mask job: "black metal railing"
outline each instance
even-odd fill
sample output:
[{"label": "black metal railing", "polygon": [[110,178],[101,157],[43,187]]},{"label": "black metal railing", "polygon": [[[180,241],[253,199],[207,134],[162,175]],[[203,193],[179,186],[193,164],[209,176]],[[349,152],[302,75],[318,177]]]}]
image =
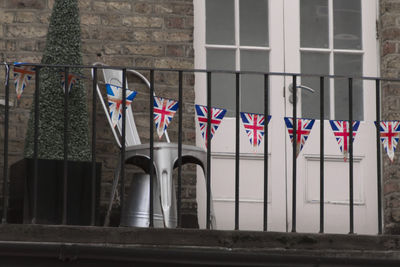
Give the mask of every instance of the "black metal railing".
[{"label": "black metal railing", "polygon": [[[375,80],[376,116],[376,124],[380,125],[381,91],[381,81],[400,81],[395,79],[386,79],[374,77],[350,77],[331,75],[308,75],[293,73],[234,72],[230,71],[186,69],[165,69],[133,68],[149,73],[150,80],[149,109],[149,117],[150,159],[149,163],[150,185],[149,195],[150,205],[150,227],[154,227],[153,190],[154,169],[153,161],[154,140],[153,111],[154,107],[153,96],[155,84],[154,78],[155,72],[174,72],[178,74],[177,88],[179,97],[178,126],[178,184],[177,197],[178,227],[182,226],[181,218],[182,200],[182,148],[183,116],[182,112],[183,88],[183,74],[188,73],[206,73],[207,109],[211,109],[212,76],[216,73],[230,73],[236,77],[235,103],[235,116],[236,120],[235,129],[235,206],[234,229],[239,230],[239,181],[240,145],[239,140],[240,84],[241,75],[253,74],[262,76],[264,85],[264,116],[268,119],[270,104],[270,76],[292,77],[293,91],[293,137],[292,148],[293,152],[292,167],[292,232],[296,232],[297,204],[297,162],[296,158],[297,140],[296,136],[297,104],[297,78],[306,76],[319,78],[320,90],[320,185],[319,232],[324,234],[324,200],[325,196],[324,179],[325,168],[324,163],[325,144],[324,135],[324,120],[325,116],[324,107],[325,92],[324,83],[326,79],[339,78],[348,79],[348,113],[351,137],[354,130],[351,126],[353,122],[353,79]],[[72,68],[80,68],[93,71],[92,86],[92,142],[91,146],[92,162],[92,187],[95,187],[96,152],[96,89],[98,82],[98,71],[102,69],[116,69],[122,71],[122,88],[126,89],[127,67],[113,66],[86,66],[30,64],[26,63],[25,65],[35,66],[35,80],[34,109],[35,113],[34,122],[34,149],[33,158],[34,162],[33,183],[33,216],[32,223],[36,224],[37,211],[38,177],[38,154],[40,83],[39,76],[41,68],[62,68],[66,78]],[[10,79],[8,75],[13,64],[6,62],[3,66],[7,72],[4,90],[5,101],[4,110],[4,142],[3,197],[3,211],[2,224],[7,223],[7,216],[9,192],[9,153],[8,149],[9,139],[10,101]],[[67,205],[68,161],[68,119],[69,114],[68,103],[68,94],[64,93],[64,164],[63,181],[64,185],[62,223],[67,224]],[[206,228],[211,229],[211,149],[211,113],[208,111],[207,122],[207,143],[206,198]],[[379,127],[376,127],[377,201],[378,210],[377,214],[378,228],[378,234],[382,233],[382,191],[380,134]],[[125,165],[126,91],[122,89],[122,125],[120,163],[121,203],[122,209],[125,204],[123,200],[125,189]],[[268,123],[264,123],[265,134],[264,149],[264,187],[263,216],[263,230],[268,231],[268,182],[270,178],[268,174],[268,142],[269,136]],[[354,233],[354,192],[353,143],[349,142],[349,233]],[[95,226],[95,193],[93,189],[92,197],[91,224]],[[68,91],[68,82],[64,82],[65,92]]]}]

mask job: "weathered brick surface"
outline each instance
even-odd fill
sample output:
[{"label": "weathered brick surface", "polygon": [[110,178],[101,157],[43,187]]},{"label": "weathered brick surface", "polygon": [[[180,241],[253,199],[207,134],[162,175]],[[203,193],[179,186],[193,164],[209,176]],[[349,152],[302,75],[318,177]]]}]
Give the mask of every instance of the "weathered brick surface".
[{"label": "weathered brick surface", "polygon": [[[110,1],[87,0],[79,1],[82,35],[82,48],[84,64],[91,64],[98,61],[111,65],[134,67],[189,68],[194,68],[193,43],[193,1],[177,0],[150,0],[132,1],[128,0]],[[55,0],[9,0],[0,2],[0,61],[40,62],[45,43],[49,19]],[[109,196],[114,169],[117,163],[118,150],[110,129],[105,120],[104,113],[98,103],[96,115],[97,127],[96,158],[103,163],[101,203],[105,205]],[[33,96],[34,82],[30,82],[20,100],[16,100],[13,83],[10,87],[11,99],[14,105],[10,110],[10,127],[9,160],[10,164],[22,158],[26,127]],[[194,95],[193,84],[194,80],[193,75],[184,74],[184,114],[183,121],[184,129],[183,138],[185,144],[195,144],[194,128],[194,112],[193,107]],[[129,86],[140,92],[132,105],[137,114],[136,121],[143,142],[149,141],[148,90],[129,77]],[[155,90],[157,95],[178,99],[178,74],[166,72],[155,74]],[[182,197],[184,213],[195,214],[197,209],[195,198],[195,171],[185,169]],[[0,154],[3,155],[4,128],[4,111],[0,106]],[[178,131],[178,122],[176,118],[171,124],[169,130],[172,141],[177,141]],[[88,78],[86,84],[90,105],[92,83]],[[0,84],[4,82],[4,68],[0,69]],[[129,168],[127,172],[127,180],[136,171]],[[89,78],[91,74],[87,70],[84,75]],[[0,165],[4,164],[2,158],[0,158]],[[4,94],[1,90],[0,97],[3,98]],[[143,72],[148,78],[149,72]]]},{"label": "weathered brick surface", "polygon": [[46,4],[46,0],[7,0],[9,1],[5,1],[6,5],[6,8],[22,9],[26,8],[27,9],[41,9],[45,8]]},{"label": "weathered brick surface", "polygon": [[[381,45],[381,76],[393,78],[398,78],[400,73],[400,52],[399,48],[400,42],[400,33],[399,29],[400,23],[400,5],[399,1],[389,0],[380,0],[380,14],[379,33]],[[392,164],[386,155],[383,155],[383,178],[384,210],[384,215],[385,231],[388,233],[399,233],[400,225],[400,167],[399,152],[396,152],[395,160]],[[382,83],[382,119],[389,120],[398,120],[400,117],[400,83],[391,83]]]}]

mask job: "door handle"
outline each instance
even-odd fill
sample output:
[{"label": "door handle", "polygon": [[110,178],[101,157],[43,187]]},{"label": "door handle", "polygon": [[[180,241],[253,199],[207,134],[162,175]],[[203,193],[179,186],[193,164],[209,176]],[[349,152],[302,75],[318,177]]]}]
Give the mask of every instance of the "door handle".
[{"label": "door handle", "polygon": [[[288,87],[289,91],[290,91],[289,100],[290,103],[293,104],[293,85],[291,82]],[[315,91],[315,90],[307,86],[303,85],[299,84],[301,85],[297,85],[296,88],[298,88],[309,91],[309,92],[314,93]],[[298,98],[295,99],[298,100]]]},{"label": "door handle", "polygon": [[[296,88],[298,88],[306,90],[311,92],[312,93],[316,92],[315,91],[315,90],[307,86],[303,85],[299,84],[301,85],[297,85]],[[291,93],[293,93],[293,85],[294,84],[290,83],[288,88]]]}]

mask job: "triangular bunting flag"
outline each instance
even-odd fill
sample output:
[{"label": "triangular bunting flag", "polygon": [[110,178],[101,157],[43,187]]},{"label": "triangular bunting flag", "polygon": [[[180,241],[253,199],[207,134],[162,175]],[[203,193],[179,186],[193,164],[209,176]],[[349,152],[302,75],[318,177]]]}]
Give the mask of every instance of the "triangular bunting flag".
[{"label": "triangular bunting flag", "polygon": [[382,121],[381,120],[379,130],[380,128],[380,138],[385,150],[387,153],[391,162],[393,162],[395,153],[395,150],[399,140],[400,134],[400,121]]},{"label": "triangular bunting flag", "polygon": [[[315,121],[314,119],[309,119],[297,118],[296,137],[296,145],[297,143],[296,152],[296,157],[297,157],[305,144],[306,141],[311,131]],[[287,127],[290,138],[293,144],[293,118],[291,118],[285,117],[284,119]]]},{"label": "triangular bunting flag", "polygon": [[[68,75],[68,93],[70,92],[73,86],[80,78],[84,78],[84,77],[78,74],[70,73]],[[65,74],[63,71],[61,74],[61,85],[65,94]]]},{"label": "triangular bunting flag", "polygon": [[17,97],[19,100],[24,90],[27,85],[29,80],[31,80],[32,76],[35,75],[35,68],[32,66],[23,65],[23,63],[16,62],[18,63],[14,63],[14,77],[15,81],[14,81]]},{"label": "triangular bunting flag", "polygon": [[[106,84],[107,93],[107,97],[109,106],[110,116],[113,126],[114,128],[122,116],[122,88],[118,86],[109,84]],[[126,108],[129,106],[135,97],[137,93],[136,91],[133,91],[126,89]]]},{"label": "triangular bunting flag", "polygon": [[174,100],[161,98],[162,97],[154,97],[154,112],[153,110],[155,125],[156,123],[157,133],[160,139],[177,111],[179,106],[179,102]]},{"label": "triangular bunting flag", "polygon": [[[240,113],[243,124],[252,146],[255,147],[259,146],[262,140],[264,135],[264,131],[265,119],[264,115],[260,114],[241,112]],[[271,117],[271,116],[268,116],[268,118],[267,125],[269,121]]]},{"label": "triangular bunting flag", "polygon": [[[348,157],[349,151],[349,145],[350,141],[349,139],[350,133],[349,122],[344,120],[329,120],[330,124],[337,141],[341,151],[342,152],[344,157],[344,161],[346,161]],[[360,121],[353,121],[353,133],[352,142],[354,142],[354,139],[358,130],[360,123]]]},{"label": "triangular bunting flag", "polygon": [[[195,107],[198,120],[200,126],[200,130],[206,146],[207,146],[207,106],[197,105],[196,103]],[[211,140],[223,118],[226,112],[226,109],[212,108],[211,109],[211,133],[210,140]]]}]

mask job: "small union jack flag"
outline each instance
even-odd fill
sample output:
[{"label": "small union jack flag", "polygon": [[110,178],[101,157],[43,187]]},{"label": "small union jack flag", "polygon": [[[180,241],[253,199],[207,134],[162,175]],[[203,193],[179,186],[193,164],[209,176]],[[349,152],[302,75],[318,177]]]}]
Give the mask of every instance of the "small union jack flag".
[{"label": "small union jack flag", "polygon": [[[330,120],[330,124],[337,141],[341,151],[343,153],[344,157],[344,161],[346,161],[348,157],[349,151],[350,135],[350,131],[349,122],[344,120]],[[353,133],[352,142],[354,142],[354,139],[358,130],[360,123],[360,121],[353,121]]]},{"label": "small union jack flag", "polygon": [[31,80],[32,76],[35,75],[35,68],[32,66],[23,65],[23,63],[14,63],[14,77],[15,81],[14,82],[17,95],[17,97],[19,100],[24,90],[27,85],[29,80]]},{"label": "small union jack flag", "polygon": [[[68,76],[68,93],[70,92],[72,88],[80,78],[82,78],[84,77],[78,74],[73,73],[69,73]],[[65,74],[63,71],[61,74],[61,85],[65,94]]]},{"label": "small union jack flag", "polygon": [[[200,130],[206,146],[207,146],[207,116],[208,111],[207,110],[207,106],[197,105],[196,103],[195,107],[198,120],[200,126]],[[213,106],[211,109],[211,132],[210,141],[213,136],[218,128],[226,112],[226,109],[214,108]]]},{"label": "small union jack flag", "polygon": [[[250,142],[253,147],[259,146],[261,142],[264,135],[264,131],[265,119],[264,115],[252,113],[240,112],[241,118],[247,134],[249,138]],[[271,116],[268,116],[268,118],[267,125],[269,121],[271,117]]]},{"label": "small union jack flag", "polygon": [[160,139],[167,128],[173,117],[178,109],[179,105],[179,102],[174,100],[161,98],[162,97],[154,97],[154,119],[157,129],[157,133]]},{"label": "small union jack flag", "polygon": [[395,150],[399,140],[400,134],[400,121],[381,121],[380,124],[380,138],[385,150],[387,153],[391,162],[393,162],[395,153]]},{"label": "small union jack flag", "polygon": [[[314,124],[315,120],[313,119],[309,119],[297,118],[296,123],[297,121],[296,134],[296,145],[297,143],[296,152],[296,157],[297,157],[304,146],[306,142]],[[293,144],[293,118],[291,118],[285,117],[284,119],[287,127],[290,138]]]},{"label": "small union jack flag", "polygon": [[[110,116],[113,126],[114,128],[120,119],[121,119],[122,115],[122,88],[118,86],[109,84],[106,84],[107,93],[107,97],[109,106]],[[137,93],[136,91],[133,91],[126,89],[126,108],[129,106],[135,97]]]}]

